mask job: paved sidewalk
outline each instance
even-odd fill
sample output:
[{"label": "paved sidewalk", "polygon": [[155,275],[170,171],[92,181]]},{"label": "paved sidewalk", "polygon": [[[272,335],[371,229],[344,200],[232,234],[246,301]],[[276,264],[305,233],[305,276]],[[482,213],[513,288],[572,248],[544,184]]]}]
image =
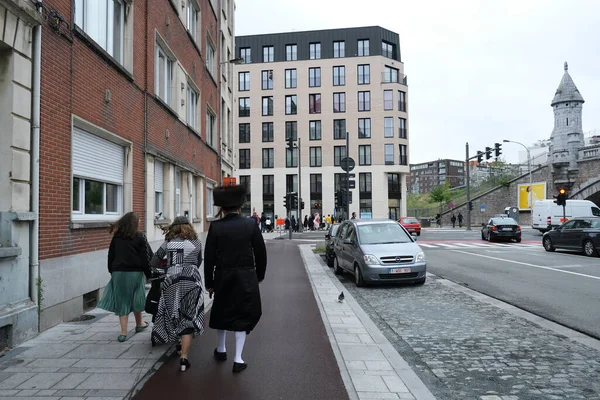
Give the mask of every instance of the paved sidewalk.
[{"label": "paved sidewalk", "polygon": [[[89,321],[64,323],[43,332],[37,337],[8,352],[4,357],[0,358],[0,399],[73,400],[87,399],[92,400],[121,400],[138,391],[150,375],[156,371],[163,363],[170,346],[151,346],[150,337],[151,327],[140,333],[135,333],[135,322],[132,314],[129,320],[128,340],[121,344],[117,340],[120,330],[118,317],[103,310],[95,309],[85,314],[95,317]],[[144,314],[144,321],[151,322],[151,316]]]},{"label": "paved sidewalk", "polygon": [[[313,290],[318,301],[320,311],[345,384],[351,399],[396,399],[429,400],[435,398],[385,337],[335,276],[330,268],[323,264],[319,255],[313,253],[311,245],[300,245],[301,254],[313,286]],[[342,303],[338,302],[337,298],[342,289],[346,297]]]}]

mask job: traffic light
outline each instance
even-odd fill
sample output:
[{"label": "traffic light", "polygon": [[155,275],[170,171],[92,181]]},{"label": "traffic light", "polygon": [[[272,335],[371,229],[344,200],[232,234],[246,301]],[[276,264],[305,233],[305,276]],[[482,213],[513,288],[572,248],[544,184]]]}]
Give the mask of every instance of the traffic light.
[{"label": "traffic light", "polygon": [[294,141],[291,137],[290,135],[290,137],[287,141],[287,146],[288,150],[292,151],[294,147]]},{"label": "traffic light", "polygon": [[560,187],[558,195],[556,195],[554,196],[556,200],[554,201],[557,205],[561,206],[565,206],[566,205],[567,193],[566,189]]},{"label": "traffic light", "polygon": [[473,202],[471,201],[469,201],[468,205],[468,209],[469,211],[473,211]]},{"label": "traffic light", "polygon": [[483,162],[483,158],[484,152],[480,151],[477,151],[477,159],[478,163],[482,163]]},{"label": "traffic light", "polygon": [[291,196],[291,207],[289,207],[293,210],[297,210],[298,208],[298,194],[296,193],[292,193]]},{"label": "traffic light", "polygon": [[340,208],[343,207],[342,198],[342,192],[340,191],[336,191],[335,194],[335,206],[336,208]]},{"label": "traffic light", "polygon": [[303,211],[305,207],[305,202],[301,199],[300,200],[300,207]]},{"label": "traffic light", "polygon": [[288,195],[287,193],[284,197],[284,207],[287,211],[289,209],[288,196]]},{"label": "traffic light", "polygon": [[485,152],[486,156],[486,160],[490,159],[492,156],[492,150],[494,150],[490,147],[486,147],[486,151]]},{"label": "traffic light", "polygon": [[501,154],[501,144],[499,143],[495,143],[495,157],[499,157]]}]

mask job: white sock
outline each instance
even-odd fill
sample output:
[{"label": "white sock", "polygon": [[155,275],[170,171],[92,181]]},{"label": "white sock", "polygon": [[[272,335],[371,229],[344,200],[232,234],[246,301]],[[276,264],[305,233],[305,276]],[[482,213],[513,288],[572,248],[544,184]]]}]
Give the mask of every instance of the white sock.
[{"label": "white sock", "polygon": [[227,352],[226,351],[226,331],[224,330],[217,330],[219,343],[218,346],[217,351],[221,353]]},{"label": "white sock", "polygon": [[239,363],[244,363],[244,362],[242,358],[242,354],[246,338],[246,332],[244,331],[236,331],[235,334],[236,347],[235,348],[235,355],[234,362]]}]

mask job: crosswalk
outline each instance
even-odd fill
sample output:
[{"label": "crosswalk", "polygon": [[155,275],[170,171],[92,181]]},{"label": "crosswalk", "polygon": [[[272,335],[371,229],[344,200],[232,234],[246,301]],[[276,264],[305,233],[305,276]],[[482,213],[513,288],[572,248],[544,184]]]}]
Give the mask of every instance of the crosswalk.
[{"label": "crosswalk", "polygon": [[486,242],[466,241],[462,242],[448,241],[418,241],[416,243],[424,249],[466,249],[470,248],[489,249],[512,249],[510,250],[529,249],[535,248],[544,249],[539,241],[530,241],[518,243],[506,242]]}]

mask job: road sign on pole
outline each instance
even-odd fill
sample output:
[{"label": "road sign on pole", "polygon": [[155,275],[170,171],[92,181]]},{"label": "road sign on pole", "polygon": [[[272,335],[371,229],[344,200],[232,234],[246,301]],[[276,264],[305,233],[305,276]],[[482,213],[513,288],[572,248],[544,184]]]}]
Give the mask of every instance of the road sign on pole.
[{"label": "road sign on pole", "polygon": [[483,214],[485,211],[485,205],[481,205],[480,209]]},{"label": "road sign on pole", "polygon": [[342,169],[343,170],[347,172],[352,171],[355,167],[355,160],[350,157],[345,157],[340,160],[340,165]]}]

